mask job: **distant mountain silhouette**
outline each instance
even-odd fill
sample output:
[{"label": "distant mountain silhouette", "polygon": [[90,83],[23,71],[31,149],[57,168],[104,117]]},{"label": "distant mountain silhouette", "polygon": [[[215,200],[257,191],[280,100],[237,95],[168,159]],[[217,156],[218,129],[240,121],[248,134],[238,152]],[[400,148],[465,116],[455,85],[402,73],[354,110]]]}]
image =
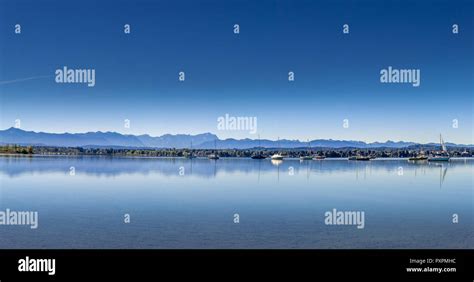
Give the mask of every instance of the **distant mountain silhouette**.
[{"label": "distant mountain silhouette", "polygon": [[194,135],[172,135],[168,134],[158,137],[152,137],[148,135],[125,135],[114,132],[105,132],[69,133],[60,133],[62,134],[26,131],[12,127],[6,130],[0,131],[0,143],[5,144],[12,144],[44,146],[71,147],[136,147],[165,148],[185,148],[190,146],[192,140],[195,145],[214,140],[218,137],[210,133]]},{"label": "distant mountain silhouette", "polygon": [[[296,140],[289,140],[283,139],[279,141],[270,140],[236,139],[231,138],[222,140],[215,135],[210,133],[206,133],[194,135],[179,134],[175,135],[167,134],[158,137],[154,137],[147,135],[126,135],[114,132],[105,132],[69,133],[50,133],[26,131],[14,127],[4,130],[0,130],[0,144],[11,144],[41,146],[72,147],[107,147],[114,148],[118,147],[123,148],[189,148],[192,142],[195,149],[212,149],[216,146],[219,149],[242,149],[255,148],[260,146],[266,148],[307,148],[309,143]],[[332,140],[318,139],[310,141],[312,148],[320,147],[329,148],[342,148],[346,147],[363,148],[374,148],[378,147],[397,148],[403,148],[418,144],[413,142],[393,141],[367,143],[360,141]],[[448,146],[467,146],[472,147],[472,145],[460,145],[447,143]],[[425,144],[428,145],[435,145],[436,143]]]}]

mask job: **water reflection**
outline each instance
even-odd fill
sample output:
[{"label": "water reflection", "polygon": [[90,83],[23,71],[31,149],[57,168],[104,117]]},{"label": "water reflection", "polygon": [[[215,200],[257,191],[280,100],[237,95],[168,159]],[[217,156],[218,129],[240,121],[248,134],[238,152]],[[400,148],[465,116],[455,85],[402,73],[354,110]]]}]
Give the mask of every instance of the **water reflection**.
[{"label": "water reflection", "polygon": [[[473,159],[453,159],[448,163],[411,163],[404,159],[376,160],[361,162],[337,159],[313,160],[286,159],[282,161],[222,158],[217,160],[210,159],[74,157],[0,157],[0,209],[39,210],[41,227],[33,233],[25,228],[0,228],[0,248],[135,248],[364,248],[472,248],[472,179],[474,164]],[[334,208],[341,210],[363,210],[367,216],[364,230],[345,226],[329,227],[324,224],[324,213]],[[125,226],[122,221],[123,213],[132,212],[133,224]],[[450,220],[454,212],[462,219],[459,224],[453,224]],[[235,225],[232,220],[237,211],[241,216],[241,224]],[[75,177],[69,175],[71,166],[75,168]]]},{"label": "water reflection", "polygon": [[234,158],[223,158],[216,160],[210,160],[206,158],[185,159],[181,158],[128,158],[94,157],[11,157],[1,156],[0,161],[0,172],[12,177],[28,174],[55,172],[69,173],[71,167],[75,168],[76,173],[94,176],[118,176],[122,174],[140,174],[147,175],[151,173],[158,173],[171,176],[179,175],[180,169],[185,168],[185,175],[191,175],[199,177],[210,178],[216,177],[220,173],[233,173],[256,174],[260,180],[260,173],[275,172],[278,179],[281,173],[292,171],[297,175],[304,170],[307,179],[312,174],[330,174],[344,172],[353,172],[355,180],[366,179],[371,176],[373,172],[388,174],[396,173],[399,168],[403,168],[403,173],[413,173],[415,177],[420,173],[425,175],[428,170],[440,170],[440,183],[442,184],[447,174],[448,168],[460,166],[473,165],[473,158],[452,159],[449,163],[411,162],[405,160],[379,159],[366,162],[349,161],[341,159],[309,160],[288,159],[284,160],[258,160]]}]

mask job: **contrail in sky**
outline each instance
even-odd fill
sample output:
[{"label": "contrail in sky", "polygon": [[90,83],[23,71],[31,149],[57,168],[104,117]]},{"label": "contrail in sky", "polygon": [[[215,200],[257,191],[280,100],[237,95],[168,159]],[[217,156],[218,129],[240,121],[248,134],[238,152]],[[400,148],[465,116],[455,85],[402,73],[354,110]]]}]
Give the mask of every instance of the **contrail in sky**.
[{"label": "contrail in sky", "polygon": [[52,77],[51,75],[45,75],[41,76],[36,76],[24,78],[14,79],[15,80],[0,81],[0,85],[3,85],[13,83],[21,82],[31,80],[43,78]]}]

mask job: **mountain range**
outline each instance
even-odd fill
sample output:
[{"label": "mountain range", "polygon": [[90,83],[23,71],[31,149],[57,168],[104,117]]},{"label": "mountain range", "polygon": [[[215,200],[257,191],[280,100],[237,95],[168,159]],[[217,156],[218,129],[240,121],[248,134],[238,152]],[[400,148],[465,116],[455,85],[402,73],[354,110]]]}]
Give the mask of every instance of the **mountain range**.
[{"label": "mountain range", "polygon": [[[38,146],[71,147],[97,147],[120,148],[191,148],[191,142],[194,149],[246,149],[259,147],[272,148],[304,148],[309,146],[308,142],[304,142],[297,140],[292,140],[282,139],[278,141],[263,139],[220,139],[215,135],[210,133],[206,133],[194,135],[180,134],[175,135],[167,134],[161,136],[155,137],[148,135],[126,135],[115,132],[105,132],[69,133],[50,133],[27,131],[12,127],[5,130],[0,130],[0,144],[12,144]],[[403,148],[419,144],[414,142],[393,141],[366,143],[361,141],[322,139],[317,139],[310,141],[312,147],[337,148],[351,147],[356,148],[378,148],[382,147],[393,148]],[[473,145],[464,145],[460,144],[446,143],[447,146],[471,147]],[[424,144],[427,145],[435,145],[435,143]]]}]

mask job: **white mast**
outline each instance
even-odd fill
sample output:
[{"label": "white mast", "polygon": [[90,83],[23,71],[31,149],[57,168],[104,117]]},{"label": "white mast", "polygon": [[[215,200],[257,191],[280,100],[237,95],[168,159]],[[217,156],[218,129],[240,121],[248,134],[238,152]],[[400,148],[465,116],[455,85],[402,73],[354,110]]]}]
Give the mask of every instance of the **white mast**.
[{"label": "white mast", "polygon": [[440,143],[442,147],[442,151],[447,153],[447,150],[441,135],[440,133]]}]

